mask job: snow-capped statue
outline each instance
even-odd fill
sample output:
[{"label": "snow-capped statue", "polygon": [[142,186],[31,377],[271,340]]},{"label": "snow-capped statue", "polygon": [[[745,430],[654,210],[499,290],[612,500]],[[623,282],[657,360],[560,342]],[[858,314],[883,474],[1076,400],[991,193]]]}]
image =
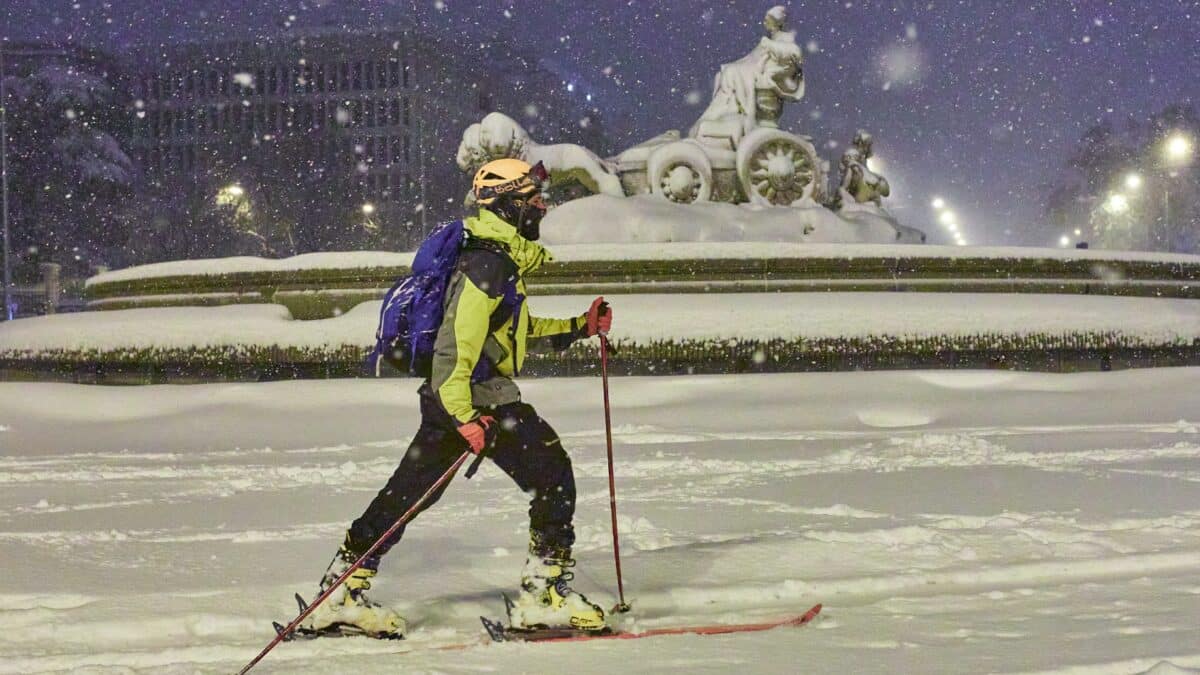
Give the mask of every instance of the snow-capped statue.
[{"label": "snow-capped statue", "polygon": [[524,159],[526,147],[531,141],[527,133],[514,119],[500,113],[493,112],[489,114],[479,123],[472,124],[465,130],[457,152],[456,160],[459,167],[469,173],[473,173],[485,163],[501,158]]},{"label": "snow-capped statue", "polygon": [[783,6],[775,6],[768,11],[764,19],[765,35],[750,53],[737,61],[722,65],[715,78],[712,102],[689,132],[691,137],[706,140],[712,138],[729,138],[735,145],[738,139],[758,126],[777,128],[784,102],[797,102],[804,96],[803,53],[795,41],[795,33],[786,29],[787,12]]},{"label": "snow-capped statue", "polygon": [[842,209],[848,204],[872,204],[878,207],[882,207],[882,198],[890,196],[890,187],[886,178],[868,168],[868,161],[873,155],[872,147],[873,139],[869,133],[860,130],[856,135],[850,148],[843,153],[841,160],[841,179],[835,201],[835,208]]},{"label": "snow-capped statue", "polygon": [[[557,144],[543,145],[534,141],[517,121],[499,112],[491,112],[482,121],[471,125],[465,130],[457,152],[457,164],[464,172],[473,173],[485,163],[498,159],[519,159],[532,165],[541,162],[551,173],[550,193],[558,201],[583,195],[571,194],[574,186],[587,194],[610,194],[623,197],[621,184],[614,171],[605,161],[586,148],[575,144]],[[466,202],[472,202],[469,193]]]},{"label": "snow-capped statue", "polygon": [[550,200],[558,203],[591,194],[631,195],[655,194],[675,203],[709,202],[753,203],[762,206],[817,206],[825,201],[827,162],[818,155],[810,138],[777,128],[784,102],[801,100],[805,91],[802,50],[797,46],[794,33],[786,29],[787,11],[780,5],[767,11],[763,23],[765,34],[745,57],[722,66],[714,81],[713,100],[685,137],[677,130],[668,131],[604,160],[585,148],[573,144],[539,145],[511,118],[494,112],[466,130],[458,152],[458,165],[468,173],[491,159],[512,158],[545,165],[551,176]]},{"label": "snow-capped statue", "polygon": [[[800,102],[805,94],[804,55],[787,23],[789,14],[783,6],[774,6],[763,16],[763,34],[746,56],[721,66],[714,79],[712,100],[686,134],[674,128],[604,159],[575,144],[537,145],[512,118],[494,112],[466,130],[458,155],[459,167],[472,173],[485,161],[502,158],[521,159],[532,164],[541,161],[550,173],[549,201],[557,204],[592,195],[653,196],[678,205],[713,203],[750,204],[754,210],[770,207],[790,207],[798,233],[811,234],[810,224],[820,221],[833,224],[813,237],[826,237],[840,226],[902,238],[919,239],[919,233],[907,233],[878,206],[890,191],[887,181],[867,168],[871,137],[861,133],[854,149],[843,158],[843,190],[831,200],[826,177],[831,166],[817,152],[810,137],[778,127],[785,102]],[[827,207],[838,209],[839,214],[830,214]],[[874,241],[875,233],[862,237]]]}]

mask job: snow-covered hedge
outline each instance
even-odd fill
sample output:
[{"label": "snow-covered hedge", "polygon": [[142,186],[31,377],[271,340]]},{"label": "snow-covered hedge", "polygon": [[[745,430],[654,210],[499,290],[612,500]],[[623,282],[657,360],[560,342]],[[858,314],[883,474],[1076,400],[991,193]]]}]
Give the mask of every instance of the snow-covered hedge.
[{"label": "snow-covered hedge", "polygon": [[[618,356],[609,363],[613,374],[658,374],[837,371],[920,368],[997,368],[1057,372],[1136,367],[1200,366],[1200,341],[1184,344],[1148,344],[1120,333],[1074,333],[1066,334],[935,336],[921,338],[882,336],[873,339],[709,340],[656,341],[644,344],[617,341]],[[239,380],[311,379],[370,376],[364,369],[365,348],[302,348],[252,345],[182,349],[54,350],[27,354],[0,351],[0,380],[44,379],[110,383],[197,382]],[[595,345],[578,345],[559,355],[532,354],[524,370],[524,376],[571,376],[597,372],[599,364]],[[384,376],[399,375],[387,368]]]},{"label": "snow-covered hedge", "polygon": [[[616,318],[613,336],[621,352],[616,369],[640,372],[835,369],[972,364],[1019,361],[1033,367],[1055,352],[1104,352],[1138,350],[1166,355],[1168,363],[1200,362],[1200,301],[1071,295],[904,293],[743,293],[739,294],[647,294],[610,297]],[[16,373],[126,370],[135,374],[174,373],[199,378],[356,375],[373,340],[378,303],[365,303],[338,318],[298,322],[280,305],[240,305],[206,308],[158,308],[51,316],[0,324],[0,367]],[[578,373],[595,367],[595,345],[584,343],[563,354],[530,356],[529,372]],[[540,316],[571,316],[586,308],[587,299],[579,296],[541,296],[530,299],[531,309]]]}]

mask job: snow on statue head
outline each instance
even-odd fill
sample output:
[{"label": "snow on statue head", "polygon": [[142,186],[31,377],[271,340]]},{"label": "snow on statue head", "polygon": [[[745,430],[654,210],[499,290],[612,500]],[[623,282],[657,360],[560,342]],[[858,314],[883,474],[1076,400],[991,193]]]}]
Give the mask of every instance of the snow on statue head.
[{"label": "snow on statue head", "polygon": [[769,37],[773,39],[776,34],[786,29],[787,13],[787,8],[781,5],[777,5],[768,10],[764,19],[764,26]]},{"label": "snow on statue head", "polygon": [[723,65],[715,78],[712,102],[689,132],[690,136],[708,144],[735,148],[742,137],[757,127],[777,128],[784,102],[797,102],[803,98],[805,90],[803,74],[803,51],[796,45],[794,32],[786,30],[787,11],[783,6],[774,6],[764,17],[765,35],[750,53],[737,61]]},{"label": "snow on statue head", "polygon": [[525,130],[515,120],[499,112],[492,112],[485,116],[481,122],[472,124],[464,131],[463,138],[459,146],[456,159],[458,165],[464,172],[475,173],[483,164],[496,159],[509,158],[526,159],[525,155],[531,139]]}]

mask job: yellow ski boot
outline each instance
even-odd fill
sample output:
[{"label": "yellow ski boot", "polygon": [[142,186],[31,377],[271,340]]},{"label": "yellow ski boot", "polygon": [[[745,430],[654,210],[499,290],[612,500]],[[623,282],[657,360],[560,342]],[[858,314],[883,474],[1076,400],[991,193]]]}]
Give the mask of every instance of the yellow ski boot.
[{"label": "yellow ski boot", "polygon": [[[406,630],[405,620],[394,611],[368,599],[365,593],[371,586],[371,580],[377,574],[375,569],[365,566],[357,569],[297,627],[301,636],[346,635],[364,635],[375,638],[400,639]],[[327,590],[356,560],[356,556],[343,546],[332,560],[321,581],[320,592]]]},{"label": "yellow ski boot", "polygon": [[575,575],[568,569],[576,565],[568,550],[537,553],[532,548],[521,576],[521,592],[509,608],[509,619],[511,627],[518,629],[567,628],[588,631],[601,631],[607,628],[604,611],[568,585]]}]

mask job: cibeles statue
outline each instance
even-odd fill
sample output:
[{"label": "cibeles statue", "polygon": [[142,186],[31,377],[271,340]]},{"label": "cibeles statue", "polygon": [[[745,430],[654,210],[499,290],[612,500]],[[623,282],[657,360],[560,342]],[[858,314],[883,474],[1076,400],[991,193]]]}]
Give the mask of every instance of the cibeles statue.
[{"label": "cibeles statue", "polygon": [[836,209],[843,210],[849,205],[873,205],[877,208],[882,208],[882,198],[890,196],[890,186],[885,178],[869,168],[868,161],[873,155],[872,145],[873,141],[871,134],[860,130],[855,136],[851,146],[843,154],[841,160],[841,181],[833,203]]},{"label": "cibeles statue", "polygon": [[811,138],[778,128],[784,104],[801,100],[805,92],[803,54],[787,24],[787,9],[779,5],[768,10],[763,21],[764,34],[745,57],[722,66],[714,79],[713,99],[686,136],[672,129],[608,158],[602,158],[583,147],[569,144],[539,145],[513,119],[495,111],[465,130],[458,154],[458,166],[469,172],[491,158],[516,157],[533,163],[541,159],[550,172],[550,200],[557,203],[594,194],[621,196],[656,195],[675,203],[719,202],[819,208],[827,199],[826,173],[829,164],[817,154]]},{"label": "cibeles statue", "polygon": [[714,80],[712,102],[690,130],[689,136],[703,141],[728,143],[730,150],[737,146],[741,137],[758,127],[776,128],[785,102],[798,102],[804,97],[803,52],[795,41],[795,33],[786,29],[787,11],[783,6],[775,6],[768,11],[764,19],[765,34],[749,54],[734,62],[722,65]]}]

